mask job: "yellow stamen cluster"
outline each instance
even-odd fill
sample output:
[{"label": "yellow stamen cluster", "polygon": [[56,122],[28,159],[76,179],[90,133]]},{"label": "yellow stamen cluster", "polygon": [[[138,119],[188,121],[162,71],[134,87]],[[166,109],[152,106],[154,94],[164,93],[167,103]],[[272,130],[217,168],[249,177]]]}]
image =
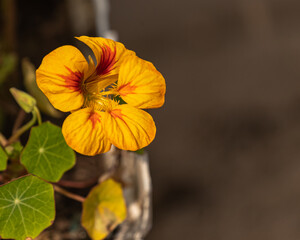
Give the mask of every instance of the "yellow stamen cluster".
[{"label": "yellow stamen cluster", "polygon": [[116,84],[112,84],[107,90],[105,89],[104,89],[98,93],[95,92],[91,93],[86,93],[85,96],[85,101],[83,107],[83,108],[88,107],[98,111],[107,111],[111,110],[114,106],[118,105],[119,102],[114,100],[114,96],[115,98],[118,94],[117,90],[116,89]]}]

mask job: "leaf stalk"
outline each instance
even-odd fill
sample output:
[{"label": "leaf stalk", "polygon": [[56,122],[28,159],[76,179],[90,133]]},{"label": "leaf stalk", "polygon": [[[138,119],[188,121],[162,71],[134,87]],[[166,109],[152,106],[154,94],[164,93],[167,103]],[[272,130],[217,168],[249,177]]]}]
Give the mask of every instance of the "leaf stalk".
[{"label": "leaf stalk", "polygon": [[85,200],[85,198],[81,196],[70,192],[56,185],[54,185],[53,184],[54,190],[67,197],[80,202],[84,202]]},{"label": "leaf stalk", "polygon": [[23,126],[16,131],[8,140],[6,144],[7,147],[9,145],[16,141],[19,137],[31,127],[33,126],[37,119],[37,114],[34,110],[32,113],[33,116],[31,120]]}]

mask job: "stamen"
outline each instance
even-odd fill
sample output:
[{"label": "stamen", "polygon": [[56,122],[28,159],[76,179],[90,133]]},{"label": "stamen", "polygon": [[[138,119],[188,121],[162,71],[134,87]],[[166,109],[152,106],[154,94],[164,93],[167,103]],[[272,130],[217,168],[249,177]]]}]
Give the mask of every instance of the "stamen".
[{"label": "stamen", "polygon": [[111,98],[106,96],[107,94],[107,92],[100,92],[102,93],[94,94],[90,94],[86,96],[84,104],[84,107],[89,107],[95,110],[100,111],[108,111],[110,108],[111,110],[116,103],[117,105],[117,102],[114,102]]},{"label": "stamen", "polygon": [[89,107],[95,110],[100,111],[108,111],[114,107],[116,105],[118,105],[118,101],[115,101],[115,97],[118,95],[117,88],[117,83],[113,83],[107,88],[103,89],[99,92],[98,93],[94,87],[94,92],[88,92],[83,96],[85,96],[84,107]]},{"label": "stamen", "polygon": [[117,91],[116,91],[113,89],[106,91],[99,93],[103,96],[116,95],[117,95]]},{"label": "stamen", "polygon": [[102,91],[103,95],[108,95],[106,96],[110,95],[114,95],[114,96],[118,95],[117,86],[117,82],[112,83],[108,88],[107,86],[107,90],[104,90]]},{"label": "stamen", "polygon": [[[111,81],[108,77],[108,79],[102,79],[98,77],[96,76],[98,75],[93,74],[93,75],[86,79],[82,87],[83,88],[86,90],[85,93],[93,94],[97,94],[102,93],[101,95],[116,95],[117,94],[116,90],[117,86],[116,79],[115,82],[111,83]],[[107,93],[105,94],[104,93],[105,91]]]}]

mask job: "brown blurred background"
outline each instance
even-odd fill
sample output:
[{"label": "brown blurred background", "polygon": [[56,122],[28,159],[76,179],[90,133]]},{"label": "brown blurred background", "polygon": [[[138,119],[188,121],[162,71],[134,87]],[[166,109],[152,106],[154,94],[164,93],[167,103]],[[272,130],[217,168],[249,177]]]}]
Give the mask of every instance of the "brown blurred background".
[{"label": "brown blurred background", "polygon": [[[146,240],[162,239],[241,240],[300,240],[300,13],[300,2],[296,0],[153,0],[149,1],[133,0],[111,0],[111,27],[118,32],[119,40],[141,57],[150,61],[164,74],[167,85],[166,103],[163,108],[151,111],[157,124],[158,131],[156,139],[149,147],[154,196],[153,201],[154,220],[152,229]],[[78,2],[90,2],[77,0],[62,1],[58,0],[17,0],[15,4],[16,13],[15,32],[13,49],[22,57],[29,57],[38,68],[44,55],[61,45],[74,43],[73,36],[86,35],[95,36],[94,13],[88,4],[83,4],[86,8],[76,8]]]}]

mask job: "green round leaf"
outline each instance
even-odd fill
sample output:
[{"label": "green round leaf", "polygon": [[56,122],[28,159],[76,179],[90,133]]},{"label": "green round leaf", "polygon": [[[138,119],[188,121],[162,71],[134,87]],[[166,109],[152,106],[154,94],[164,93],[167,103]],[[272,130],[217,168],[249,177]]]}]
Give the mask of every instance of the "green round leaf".
[{"label": "green round leaf", "polygon": [[118,225],[123,222],[126,217],[126,208],[125,201],[123,196],[122,189],[120,184],[111,179],[108,179],[92,189],[83,204],[82,217],[82,225],[87,231],[90,236],[93,240],[98,240],[103,239]]},{"label": "green round leaf", "polygon": [[28,142],[23,151],[21,155],[21,162],[26,168],[28,172],[36,175],[46,180],[53,182],[59,181],[65,171],[66,171],[73,167],[75,163],[75,154],[73,150],[67,145],[65,141],[60,128],[48,122],[45,122],[39,126],[32,128]]},{"label": "green round leaf", "polygon": [[54,190],[51,184],[47,183],[35,176],[30,175],[18,179],[0,187],[0,234],[2,238],[6,238],[20,240],[24,240],[28,237],[33,238],[37,237],[41,231],[51,225],[55,217]]},{"label": "green round leaf", "polygon": [[6,169],[7,165],[8,156],[7,155],[1,146],[0,147],[0,171],[2,171]]}]

